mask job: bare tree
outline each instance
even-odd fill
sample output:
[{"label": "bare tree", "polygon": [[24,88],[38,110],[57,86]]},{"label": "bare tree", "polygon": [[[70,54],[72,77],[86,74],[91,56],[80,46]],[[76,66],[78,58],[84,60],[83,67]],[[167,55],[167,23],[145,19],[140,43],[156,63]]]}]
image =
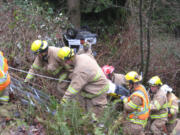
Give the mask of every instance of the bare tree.
[{"label": "bare tree", "polygon": [[150,7],[148,12],[148,16],[147,29],[147,52],[146,61],[145,70],[143,82],[145,84],[147,81],[147,76],[149,67],[150,55],[150,30],[151,18],[153,10],[152,11],[154,0],[151,0]]},{"label": "bare tree", "polygon": [[68,10],[70,21],[74,26],[74,27],[78,29],[79,27],[80,29],[80,22],[81,18],[80,9],[80,0],[67,0]]},{"label": "bare tree", "polygon": [[140,45],[141,59],[141,65],[140,72],[143,72],[144,68],[144,53],[143,40],[143,29],[142,16],[142,0],[140,0],[139,7],[139,15],[140,29]]}]

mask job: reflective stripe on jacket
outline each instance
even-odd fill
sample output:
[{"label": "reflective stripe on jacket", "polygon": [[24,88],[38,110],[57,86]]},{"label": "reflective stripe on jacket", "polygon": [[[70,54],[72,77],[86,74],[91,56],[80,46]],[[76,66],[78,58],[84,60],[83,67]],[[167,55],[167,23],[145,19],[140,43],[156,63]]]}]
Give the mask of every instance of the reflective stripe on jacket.
[{"label": "reflective stripe on jacket", "polygon": [[74,68],[75,67],[72,74],[71,82],[64,96],[64,98],[71,98],[78,93],[79,93],[84,97],[89,98],[93,100],[94,104],[107,104],[107,100],[108,99],[104,98],[100,100],[99,99],[95,100],[95,97],[100,97],[98,96],[105,94],[106,96],[106,91],[107,91],[109,87],[109,83],[101,69],[96,60],[87,54],[79,54],[81,55],[76,55],[73,60],[74,64]]},{"label": "reflective stripe on jacket", "polygon": [[168,106],[170,109],[170,113],[173,115],[178,113],[179,109],[178,103],[178,99],[173,93],[169,93],[167,99],[168,97]]},{"label": "reflective stripe on jacket", "polygon": [[1,103],[3,101],[4,102],[8,102],[9,100],[9,96],[1,96],[0,99]]},{"label": "reflective stripe on jacket", "polygon": [[[106,92],[109,88],[109,84],[108,82],[105,86],[97,91],[96,90],[96,94],[86,93],[88,92],[81,91],[81,95],[84,97],[92,99],[90,98],[94,98]],[[78,93],[80,91],[75,89],[70,85],[69,86],[67,90],[68,91],[72,94],[74,95]],[[100,71],[98,71],[96,75],[93,77],[92,82],[94,82],[98,81],[101,76]]]},{"label": "reflective stripe on jacket", "polygon": [[0,50],[0,69],[4,72],[6,73],[8,71],[8,67],[7,60],[3,55],[3,54]]},{"label": "reflective stripe on jacket", "polygon": [[88,99],[94,98],[105,93],[109,88],[109,84],[105,85],[105,87],[103,89],[99,90],[100,91],[96,94],[92,94],[88,93],[82,91],[81,94],[83,97],[90,98]]},{"label": "reflective stripe on jacket", "polygon": [[[145,86],[140,85],[139,86],[135,88],[135,92],[131,94],[131,95],[128,99],[128,103],[127,103],[130,107],[134,109],[135,111],[128,114],[127,119],[127,120],[132,122],[138,124],[142,125],[144,127],[146,125],[149,115],[150,110],[149,105],[149,100],[148,95],[145,88],[143,87]],[[139,97],[141,99],[142,103],[141,105],[137,105],[132,102],[131,100],[134,96]]]},{"label": "reflective stripe on jacket", "polygon": [[157,93],[154,94],[153,100],[152,100],[150,105],[151,111],[151,119],[160,119],[162,118],[167,120],[168,114],[168,105],[166,93],[162,90],[160,88],[157,92]]},{"label": "reflective stripe on jacket", "polygon": [[61,60],[59,59],[57,54],[60,48],[55,47],[53,46],[49,46],[48,50],[47,61],[45,61],[39,56],[36,57],[34,63],[32,65],[30,70],[29,71],[29,72],[26,77],[25,82],[27,82],[33,78],[34,78],[34,73],[38,73],[39,71],[48,73],[52,75],[54,77],[56,76],[60,74],[58,73],[62,72],[63,64]]}]

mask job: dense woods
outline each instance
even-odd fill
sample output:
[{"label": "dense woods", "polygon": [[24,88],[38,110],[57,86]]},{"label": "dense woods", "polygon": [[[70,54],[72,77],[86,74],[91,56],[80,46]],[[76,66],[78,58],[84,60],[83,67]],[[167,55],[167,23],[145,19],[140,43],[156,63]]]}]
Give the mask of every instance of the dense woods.
[{"label": "dense woods", "polygon": [[[59,47],[60,43],[63,39],[63,34],[69,28],[79,29],[85,27],[92,32],[97,34],[97,44],[92,46],[93,51],[97,53],[95,57],[101,67],[107,64],[115,66],[115,72],[124,74],[132,70],[143,73],[144,79],[144,84],[146,84],[148,79],[153,76],[157,75],[161,77],[163,83],[170,85],[174,90],[176,94],[180,98],[180,18],[179,9],[180,1],[178,0],[92,0],[5,0],[0,1],[0,49],[8,60],[9,66],[19,70],[28,71],[35,57],[30,50],[30,46],[33,41],[37,39],[47,40],[50,45]],[[56,116],[46,112],[44,108],[40,105],[35,108],[31,106],[21,106],[19,102],[15,101],[15,105],[12,103],[5,111],[0,112],[0,115],[7,113],[11,119],[10,122],[5,124],[4,130],[0,129],[0,134],[35,134],[42,135],[47,134],[74,135],[93,134],[98,135],[105,134],[114,135],[122,133],[122,129],[117,127],[121,122],[121,118],[114,117],[122,114],[121,109],[117,112],[115,109],[117,106],[111,102],[106,109],[104,115],[99,121],[105,125],[104,127],[96,127],[91,122],[93,118],[90,113],[84,116],[82,110],[78,107],[78,103],[74,102],[69,104],[64,108],[60,105],[56,108],[59,103],[55,88],[55,81],[38,77],[30,84],[36,88],[42,90],[47,94],[52,96],[50,108],[56,111]],[[9,69],[10,74],[23,82],[26,74],[17,70]],[[15,110],[18,110],[18,116],[14,118]]]}]

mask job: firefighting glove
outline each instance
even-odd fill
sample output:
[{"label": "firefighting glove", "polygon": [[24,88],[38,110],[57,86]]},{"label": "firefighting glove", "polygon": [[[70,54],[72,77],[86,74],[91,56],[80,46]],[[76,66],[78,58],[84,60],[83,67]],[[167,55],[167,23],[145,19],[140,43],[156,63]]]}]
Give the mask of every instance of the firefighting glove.
[{"label": "firefighting glove", "polygon": [[24,83],[28,83],[29,79],[27,77],[24,79]]},{"label": "firefighting glove", "polygon": [[120,98],[123,102],[124,98],[127,98],[125,96],[121,96]]},{"label": "firefighting glove", "polygon": [[64,105],[67,103],[67,99],[66,98],[62,98],[61,100],[61,104]]},{"label": "firefighting glove", "polygon": [[113,82],[109,81],[109,88],[107,92],[105,93],[109,94],[114,93],[115,95],[116,86]]},{"label": "firefighting glove", "polygon": [[127,97],[125,96],[121,96],[120,98],[123,103],[127,103],[128,101]]},{"label": "firefighting glove", "polygon": [[129,96],[130,92],[129,94],[129,90],[124,87],[120,85],[116,85],[115,92],[117,95],[128,96]]},{"label": "firefighting glove", "polygon": [[170,109],[168,107],[168,116],[169,118],[173,116],[172,115]]},{"label": "firefighting glove", "polygon": [[66,79],[68,75],[67,73],[64,73],[60,75],[59,78],[59,83],[60,83]]},{"label": "firefighting glove", "polygon": [[140,111],[143,111],[144,108],[143,107],[139,107],[138,110],[138,111],[142,112]]}]

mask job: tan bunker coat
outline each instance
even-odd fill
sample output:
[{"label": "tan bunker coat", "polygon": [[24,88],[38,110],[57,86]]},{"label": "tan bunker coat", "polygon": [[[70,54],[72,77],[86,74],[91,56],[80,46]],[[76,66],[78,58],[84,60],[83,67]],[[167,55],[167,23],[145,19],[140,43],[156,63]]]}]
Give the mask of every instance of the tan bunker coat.
[{"label": "tan bunker coat", "polygon": [[167,125],[166,123],[168,133],[172,133],[177,124],[177,116],[179,109],[178,103],[178,99],[175,95],[174,93],[168,93],[167,96],[169,111],[168,116],[168,120]]},{"label": "tan bunker coat", "polygon": [[108,90],[109,86],[108,80],[106,78],[100,67],[94,58],[93,58],[87,54],[79,54],[81,55],[76,55],[73,62],[74,62],[74,70],[72,74],[71,82],[63,98],[64,99],[69,99],[78,94],[82,96],[83,97],[83,101],[81,101],[81,104],[86,111],[92,111],[97,115],[95,116],[99,116],[103,110],[104,107],[107,103],[106,91]]},{"label": "tan bunker coat", "polygon": [[154,135],[159,135],[163,132],[165,127],[165,123],[167,122],[168,113],[167,98],[166,94],[163,90],[159,89],[156,94],[154,94],[153,98],[150,105],[151,111],[151,127],[150,127],[152,132],[153,132]]},{"label": "tan bunker coat", "polygon": [[116,84],[117,85],[122,85],[122,86],[126,85],[125,75],[116,73],[115,72],[112,78],[112,82]]},{"label": "tan bunker coat", "polygon": [[[34,78],[34,77],[33,73],[37,73],[42,72],[49,75],[53,77],[59,78],[60,80],[57,86],[57,89],[60,95],[63,96],[66,88],[67,88],[68,84],[67,82],[63,82],[64,79],[67,79],[68,73],[67,71],[70,67],[64,65],[64,64],[59,58],[57,55],[58,52],[60,48],[55,47],[53,46],[49,46],[48,48],[48,52],[46,60],[44,60],[39,56],[36,57],[35,60],[30,69],[29,72],[26,77],[25,82],[29,82],[30,80]],[[63,68],[64,66],[66,69],[65,71]]]}]

